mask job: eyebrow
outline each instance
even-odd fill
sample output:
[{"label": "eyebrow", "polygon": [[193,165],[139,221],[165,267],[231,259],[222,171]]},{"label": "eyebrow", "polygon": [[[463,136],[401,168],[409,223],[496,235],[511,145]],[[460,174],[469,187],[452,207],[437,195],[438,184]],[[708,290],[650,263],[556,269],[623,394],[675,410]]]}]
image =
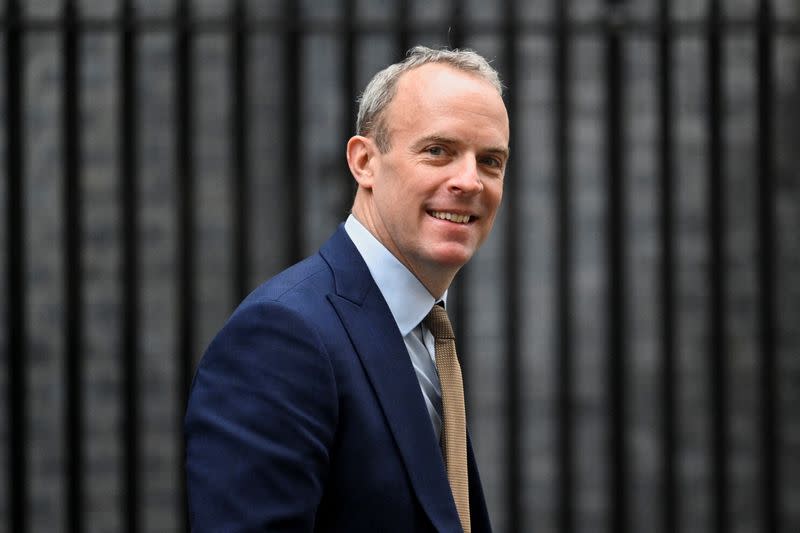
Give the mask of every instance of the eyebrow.
[{"label": "eyebrow", "polygon": [[495,147],[485,150],[489,153],[500,155],[505,159],[503,160],[508,160],[510,156],[510,152],[508,148]]},{"label": "eyebrow", "polygon": [[[416,148],[420,148],[424,145],[432,142],[451,145],[460,144],[459,140],[435,134],[420,138],[413,146]],[[501,155],[507,160],[510,155],[508,147],[499,147],[491,147],[483,149],[483,151],[493,154]]]}]

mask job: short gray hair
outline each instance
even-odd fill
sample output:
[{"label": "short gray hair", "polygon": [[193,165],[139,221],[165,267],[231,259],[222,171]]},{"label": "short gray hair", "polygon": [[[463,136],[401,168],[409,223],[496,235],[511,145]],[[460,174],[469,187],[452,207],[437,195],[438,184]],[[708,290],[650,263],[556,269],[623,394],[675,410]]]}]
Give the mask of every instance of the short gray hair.
[{"label": "short gray hair", "polygon": [[497,72],[484,57],[471,50],[432,49],[424,46],[416,46],[409,50],[404,60],[389,66],[377,73],[368,84],[358,100],[359,106],[356,124],[356,130],[359,135],[367,136],[372,135],[381,153],[390,149],[388,126],[384,120],[385,110],[396,94],[398,80],[404,73],[429,63],[442,63],[475,75],[490,83],[502,96],[503,86]]}]

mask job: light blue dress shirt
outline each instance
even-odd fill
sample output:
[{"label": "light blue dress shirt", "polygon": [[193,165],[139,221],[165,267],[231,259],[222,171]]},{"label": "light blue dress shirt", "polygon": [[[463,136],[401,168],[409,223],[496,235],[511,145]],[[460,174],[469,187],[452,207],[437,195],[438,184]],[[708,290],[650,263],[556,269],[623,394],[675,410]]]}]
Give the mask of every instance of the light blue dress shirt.
[{"label": "light blue dress shirt", "polygon": [[[404,341],[418,380],[437,439],[441,433],[441,395],[439,379],[435,364],[435,343],[433,335],[421,323],[433,306],[437,302],[419,280],[381,243],[351,214],[343,226],[364,260],[375,282],[388,305]],[[446,301],[446,291],[441,301]]]}]

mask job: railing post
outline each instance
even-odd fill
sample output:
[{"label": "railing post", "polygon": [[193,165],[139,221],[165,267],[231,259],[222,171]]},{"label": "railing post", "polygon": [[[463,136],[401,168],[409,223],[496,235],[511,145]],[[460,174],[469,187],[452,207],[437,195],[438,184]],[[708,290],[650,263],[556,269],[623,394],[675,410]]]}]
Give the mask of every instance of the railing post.
[{"label": "railing post", "polygon": [[139,265],[140,260],[138,238],[140,197],[138,188],[139,168],[137,156],[139,144],[138,125],[138,100],[136,87],[137,49],[136,15],[133,0],[124,0],[121,10],[119,56],[119,120],[121,132],[119,137],[120,169],[120,204],[122,208],[121,226],[122,236],[121,288],[122,294],[120,352],[122,360],[122,417],[121,446],[123,451],[122,470],[123,491],[121,505],[123,530],[127,533],[137,533],[139,529],[139,460],[141,454],[138,393],[139,389],[140,328],[139,309],[141,300],[139,294],[141,279]]},{"label": "railing post", "polygon": [[573,405],[574,381],[573,304],[574,291],[572,279],[574,268],[572,249],[574,241],[572,219],[574,209],[572,200],[573,190],[569,152],[570,124],[570,48],[571,38],[567,16],[569,1],[556,1],[555,26],[554,79],[554,104],[555,122],[553,132],[553,143],[555,150],[555,166],[556,256],[556,290],[555,295],[557,356],[555,361],[557,386],[556,413],[557,426],[556,449],[558,472],[556,480],[558,532],[573,533],[575,529],[574,434],[573,428],[574,412]]},{"label": "railing post", "polygon": [[[525,316],[520,290],[522,283],[520,240],[521,206],[519,175],[512,159],[507,166],[504,189],[506,228],[506,237],[504,258],[505,268],[505,298],[507,314],[505,320],[506,356],[506,396],[507,400],[506,471],[507,531],[522,531],[523,515],[522,495],[523,475],[522,433],[522,382],[521,371],[522,365],[520,339],[521,317]],[[507,94],[506,104],[509,116],[514,117],[518,109],[516,92],[518,79],[519,45],[518,40],[518,3],[514,0],[506,0],[504,7],[504,52],[505,82],[511,88]],[[517,122],[512,119],[510,125],[512,143],[518,129]]]},{"label": "railing post", "polygon": [[659,210],[660,220],[659,235],[661,254],[660,287],[660,302],[661,328],[660,332],[661,366],[661,417],[663,481],[661,486],[663,530],[667,532],[677,531],[678,524],[676,455],[677,451],[676,367],[675,286],[674,199],[673,191],[674,175],[673,158],[674,154],[673,141],[672,57],[672,35],[670,19],[669,0],[659,0],[658,67],[659,157]]},{"label": "railing post", "polygon": [[730,532],[728,496],[729,483],[728,468],[729,448],[727,440],[729,423],[726,353],[727,353],[726,331],[727,315],[725,301],[725,292],[727,288],[727,271],[725,257],[725,219],[726,191],[723,164],[723,145],[722,40],[722,21],[720,0],[711,0],[707,11],[707,99],[708,107],[706,117],[708,136],[708,184],[707,209],[709,218],[708,231],[709,253],[708,277],[709,295],[708,319],[709,329],[709,352],[708,383],[711,402],[711,435],[709,452],[711,469],[711,513],[714,532],[725,533]]},{"label": "railing post", "polygon": [[6,119],[6,166],[7,184],[5,214],[7,249],[6,308],[7,364],[8,454],[8,484],[6,491],[8,500],[9,530],[18,533],[29,532],[28,502],[29,494],[28,469],[28,409],[26,379],[26,363],[28,359],[27,326],[27,298],[26,275],[27,263],[25,211],[24,156],[25,126],[23,120],[23,27],[20,4],[19,0],[8,0],[6,6],[6,45],[5,49]]},{"label": "railing post", "polygon": [[624,26],[627,22],[627,5],[621,0],[606,0],[605,56],[606,84],[606,130],[607,228],[607,348],[609,399],[609,483],[610,511],[608,532],[623,533],[628,530],[628,458],[626,437],[628,340],[627,335],[628,321],[626,259],[627,246],[625,186],[626,182],[623,149],[624,126],[622,106],[625,88],[622,46]]},{"label": "railing post", "polygon": [[82,301],[84,283],[82,263],[83,242],[81,168],[81,134],[80,103],[81,85],[79,77],[80,54],[79,45],[80,34],[77,5],[74,0],[65,0],[62,18],[62,51],[64,79],[62,110],[62,144],[64,168],[64,271],[65,275],[64,312],[65,363],[64,384],[65,427],[66,437],[65,470],[66,530],[75,533],[84,532],[83,508],[84,500],[84,399],[82,378],[84,366],[83,351],[84,315]]},{"label": "railing post", "polygon": [[775,281],[776,228],[775,219],[774,97],[773,76],[773,40],[774,26],[771,0],[760,0],[757,23],[757,100],[757,147],[758,151],[757,226],[758,237],[757,270],[760,297],[759,308],[760,369],[762,485],[760,493],[763,518],[763,531],[776,532],[780,529],[779,458],[779,415],[777,401],[777,348],[776,344]]},{"label": "railing post", "polygon": [[[195,171],[192,136],[194,131],[193,92],[194,71],[193,64],[193,20],[190,0],[180,0],[177,5],[176,22],[177,29],[175,57],[176,66],[175,108],[177,112],[176,146],[177,177],[177,217],[178,239],[177,262],[178,295],[177,368],[177,423],[179,428],[183,428],[183,418],[194,369],[194,358],[196,354],[195,337],[195,319],[194,300],[196,289],[195,270]],[[187,494],[186,477],[182,474],[178,479],[177,509],[186,509]],[[178,432],[178,464],[182,471],[185,453],[182,430]],[[184,512],[178,525],[186,532],[189,528],[188,513]]]}]

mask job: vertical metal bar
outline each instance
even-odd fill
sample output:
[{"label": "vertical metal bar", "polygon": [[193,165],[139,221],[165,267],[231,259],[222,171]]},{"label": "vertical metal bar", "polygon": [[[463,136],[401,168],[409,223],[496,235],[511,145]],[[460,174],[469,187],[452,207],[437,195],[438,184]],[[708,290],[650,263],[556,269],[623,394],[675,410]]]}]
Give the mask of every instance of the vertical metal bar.
[{"label": "vertical metal bar", "polygon": [[[193,149],[192,136],[194,128],[192,80],[193,82],[193,65],[192,50],[193,36],[191,4],[190,0],[180,0],[177,5],[176,74],[175,107],[177,111],[176,150],[178,173],[177,204],[178,246],[178,343],[179,365],[177,369],[178,387],[178,423],[181,428],[193,371],[195,326],[193,300],[195,292],[195,271],[194,267],[195,249],[194,243],[196,223],[194,213],[195,195]],[[179,444],[179,471],[178,508],[183,509],[181,529],[188,530],[188,521],[186,501],[186,480],[183,472],[184,454],[182,432]]]},{"label": "vertical metal bar", "polygon": [[302,143],[300,126],[301,108],[300,96],[302,92],[301,59],[301,48],[302,44],[299,3],[294,0],[284,0],[284,11],[286,18],[286,27],[284,37],[284,64],[285,74],[284,95],[285,101],[283,117],[287,157],[286,164],[286,178],[288,207],[287,211],[288,233],[287,251],[289,261],[293,263],[300,260],[304,253],[304,233],[303,217],[297,215],[303,212],[302,183],[300,174],[301,148]]},{"label": "vertical metal bar", "polygon": [[575,529],[574,512],[574,484],[573,390],[574,348],[572,340],[573,290],[572,278],[574,265],[572,256],[573,234],[571,221],[572,207],[572,182],[569,155],[570,109],[569,86],[569,72],[570,36],[567,21],[568,1],[556,0],[554,71],[554,106],[555,110],[554,145],[556,153],[556,207],[557,225],[556,229],[557,259],[556,277],[557,289],[555,301],[557,321],[557,406],[557,496],[558,507],[557,516],[558,531],[562,533],[573,533]]},{"label": "vertical metal bar", "polygon": [[17,533],[27,533],[29,529],[29,518],[27,513],[28,491],[28,404],[26,395],[27,325],[26,257],[25,242],[26,231],[24,210],[25,198],[23,170],[24,166],[23,80],[24,76],[21,10],[19,0],[8,0],[6,7],[6,21],[5,77],[6,89],[6,171],[8,187],[6,193],[7,270],[6,289],[7,353],[8,369],[7,373],[8,445],[8,485],[7,489],[9,521],[8,530]]},{"label": "vertical metal bar", "polygon": [[235,0],[232,24],[233,43],[231,49],[231,57],[233,88],[233,112],[231,128],[233,207],[233,258],[234,264],[232,285],[234,301],[239,301],[246,296],[249,286],[249,211],[248,193],[250,180],[249,167],[247,158],[249,141],[247,116],[248,96],[248,32],[246,28],[246,8],[244,0]]},{"label": "vertical metal bar", "polygon": [[397,0],[395,17],[397,30],[397,46],[399,51],[398,58],[403,58],[410,47],[410,4],[409,0]]},{"label": "vertical metal bar", "polygon": [[[342,20],[345,29],[344,36],[344,77],[343,82],[344,86],[345,110],[344,119],[342,125],[342,139],[346,142],[354,133],[357,111],[356,93],[358,89],[356,85],[356,33],[353,14],[357,12],[356,0],[345,0],[343,5]],[[357,189],[357,182],[346,172],[345,174],[350,183],[349,188],[350,196],[346,198],[342,213],[348,213]]]},{"label": "vertical metal bar", "polygon": [[727,413],[727,375],[725,362],[726,344],[725,333],[726,313],[724,292],[726,287],[726,272],[724,256],[725,214],[725,202],[726,196],[722,164],[722,123],[723,119],[721,75],[722,68],[720,0],[711,0],[708,13],[707,58],[708,83],[707,88],[708,111],[707,115],[708,141],[708,165],[709,187],[708,199],[710,260],[708,275],[710,304],[709,308],[710,342],[709,388],[711,396],[711,407],[712,433],[710,441],[712,488],[712,515],[716,533],[725,533],[729,531],[728,477],[727,473],[728,451],[726,439],[728,432]]},{"label": "vertical metal bar", "polygon": [[[469,360],[467,356],[470,352],[469,339],[465,329],[466,307],[464,287],[469,275],[470,265],[466,264],[461,270],[459,275],[447,293],[453,296],[452,314],[455,331],[455,335],[458,340],[458,350],[461,367],[465,382],[469,379]],[[450,48],[454,49],[463,47],[463,35],[461,28],[463,21],[463,3],[457,0],[451,3],[449,32],[448,39]]]},{"label": "vertical metal bar", "polygon": [[[506,361],[507,411],[506,470],[507,492],[507,531],[521,531],[523,506],[521,497],[523,464],[522,443],[521,384],[520,317],[524,315],[520,296],[521,278],[521,255],[519,247],[520,205],[520,189],[516,167],[512,162],[507,169],[505,179],[506,246],[504,255],[505,267],[507,314],[505,324],[507,354]],[[506,82],[509,87],[506,104],[509,116],[514,117],[517,109],[516,88],[518,77],[517,68],[519,57],[517,37],[519,32],[516,25],[518,17],[516,0],[506,0],[504,7],[505,19],[504,65]],[[515,137],[517,121],[510,122],[512,143]]]},{"label": "vertical metal bar", "polygon": [[658,77],[659,133],[660,150],[659,157],[660,174],[659,178],[660,200],[659,208],[660,220],[659,234],[662,259],[660,278],[660,291],[662,380],[661,398],[662,408],[661,416],[663,481],[661,495],[664,531],[677,531],[677,473],[675,459],[677,451],[676,397],[675,382],[676,377],[675,346],[675,335],[674,262],[675,252],[673,228],[674,214],[674,202],[672,188],[674,169],[673,164],[672,119],[673,113],[672,88],[672,38],[670,26],[669,0],[660,0],[659,4]]},{"label": "vertical metal bar", "polygon": [[462,27],[464,20],[464,3],[458,0],[452,0],[450,16],[450,24],[448,30],[448,43],[450,48],[460,48],[464,46],[464,32]]},{"label": "vertical metal bar", "polygon": [[626,232],[625,221],[626,207],[624,187],[625,181],[623,162],[623,134],[624,68],[622,58],[622,4],[620,0],[607,0],[606,6],[608,21],[605,56],[606,74],[606,102],[607,192],[608,196],[607,219],[608,304],[607,309],[608,342],[607,346],[610,420],[609,472],[610,520],[609,531],[620,533],[628,530],[627,509],[627,477],[628,473],[625,432],[626,412],[626,365],[628,358],[626,336],[627,313],[625,283],[626,275]]},{"label": "vertical metal bar", "polygon": [[83,393],[82,380],[84,363],[82,358],[83,310],[81,299],[83,287],[82,278],[82,218],[80,121],[79,39],[77,13],[77,7],[74,0],[65,0],[62,23],[64,86],[62,107],[63,117],[62,143],[64,167],[64,203],[65,223],[64,228],[65,316],[64,320],[65,350],[65,410],[66,452],[65,456],[66,498],[66,530],[78,533],[83,531],[83,454],[84,450],[83,433]]},{"label": "vertical metal bar", "polygon": [[759,325],[761,356],[760,380],[761,396],[761,422],[762,486],[761,494],[764,523],[763,531],[774,532],[779,531],[779,495],[778,491],[779,469],[778,429],[776,364],[774,259],[775,255],[775,208],[774,204],[775,178],[773,119],[773,26],[771,1],[761,0],[759,5],[758,26],[758,119],[757,127],[759,179],[758,190],[758,275],[760,296]]},{"label": "vertical metal bar", "polygon": [[140,355],[139,287],[140,279],[138,246],[139,198],[137,183],[139,172],[137,153],[139,143],[138,130],[138,101],[136,87],[137,54],[135,9],[133,0],[124,0],[121,14],[121,40],[119,45],[120,129],[119,143],[121,183],[120,190],[120,204],[122,208],[122,254],[121,275],[122,302],[121,341],[123,410],[122,414],[123,484],[122,502],[123,518],[123,528],[126,533],[137,533],[139,529],[139,472],[140,444],[138,423],[139,413],[138,405],[139,373],[138,359]]}]

